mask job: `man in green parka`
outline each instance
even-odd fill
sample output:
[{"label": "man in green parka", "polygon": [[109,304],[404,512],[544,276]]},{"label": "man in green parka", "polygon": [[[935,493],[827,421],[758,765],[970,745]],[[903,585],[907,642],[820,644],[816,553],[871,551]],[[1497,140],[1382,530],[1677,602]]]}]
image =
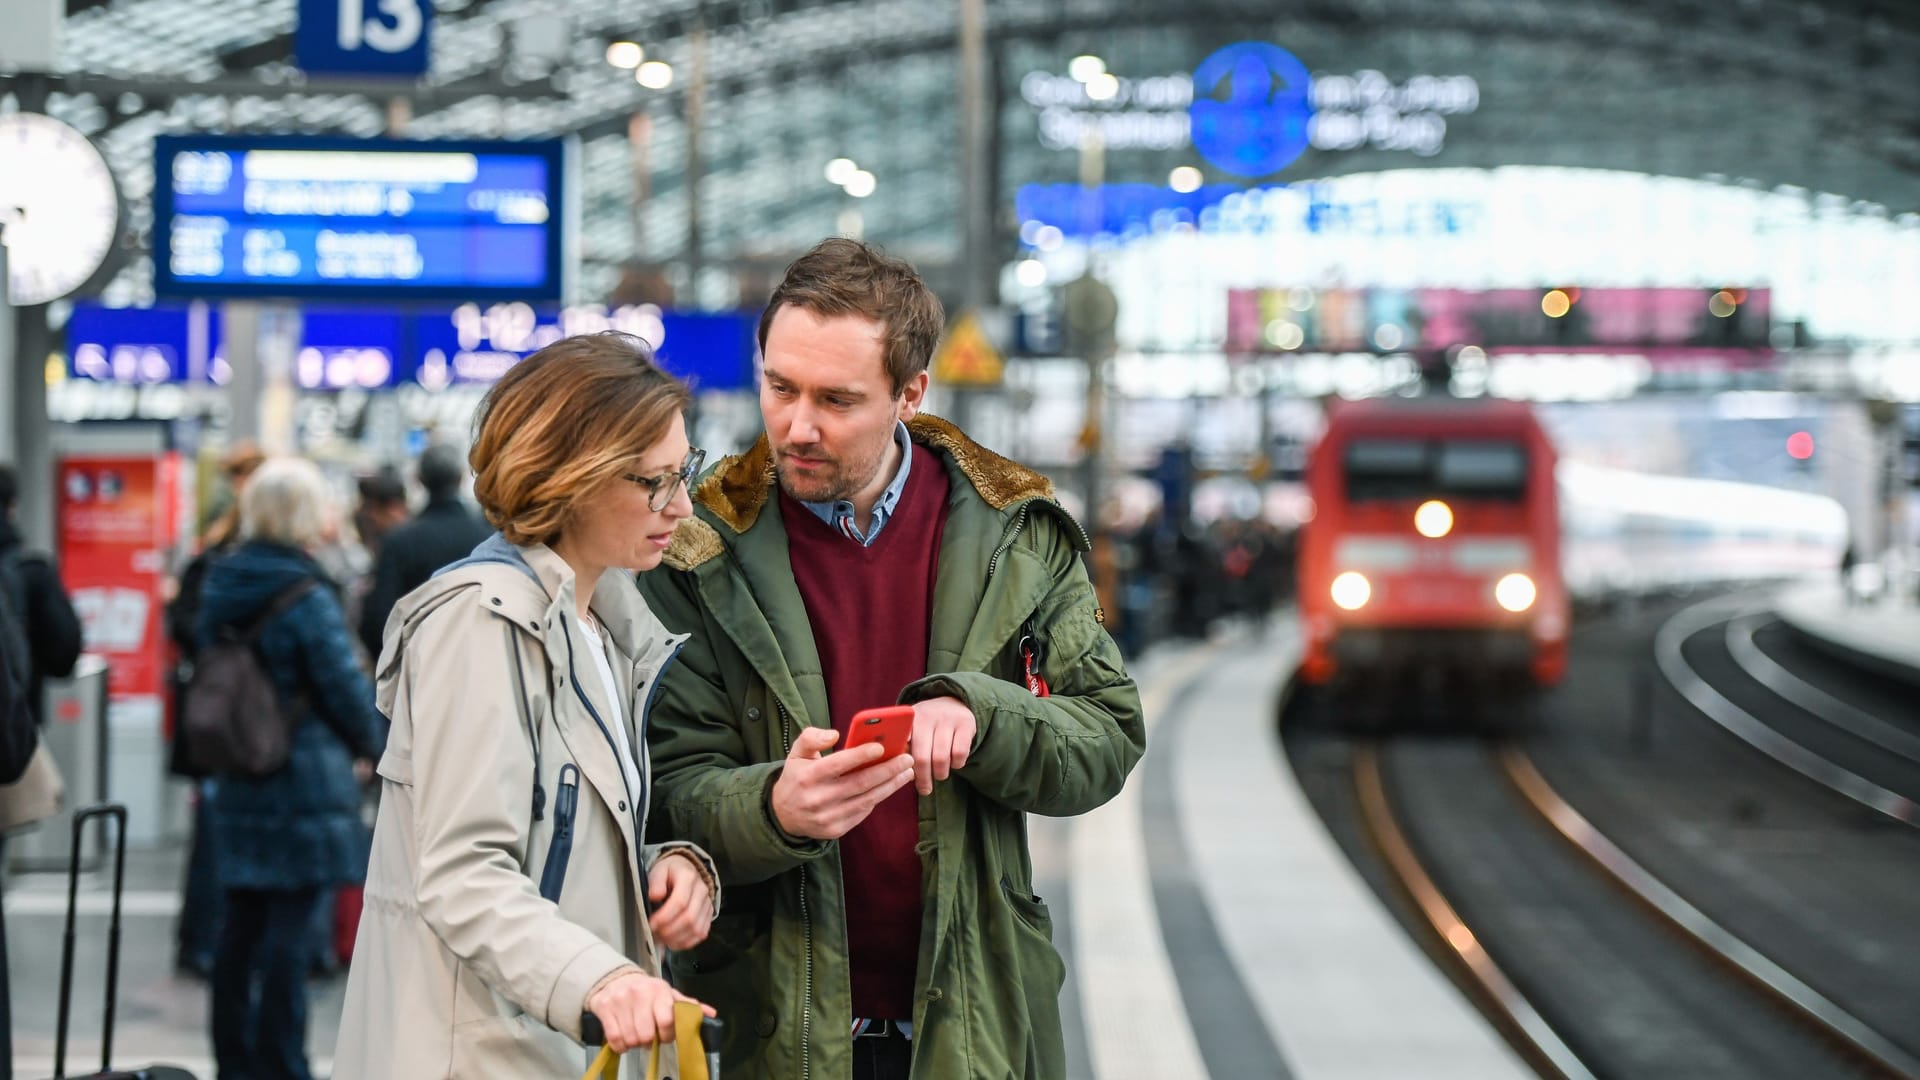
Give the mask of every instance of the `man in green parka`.
[{"label": "man in green parka", "polygon": [[[790,266],[761,319],[763,436],[751,450],[718,463],[695,488],[696,517],[680,524],[661,568],[639,579],[651,609],[672,629],[692,636],[661,682],[650,728],[656,828],[711,852],[729,897],[703,945],[670,958],[670,977],[684,992],[717,1006],[725,1023],[725,1075],[795,1080],[1012,1078],[1058,1080],[1066,1070],[1057,997],[1065,974],[1045,904],[1034,894],[1025,815],[1079,815],[1116,796],[1145,747],[1140,698],[1108,633],[1081,560],[1089,542],[1042,477],[977,445],[949,423],[919,413],[943,317],[939,303],[909,265],[854,240],[826,240]],[[909,754],[884,761],[878,743],[835,751],[856,711],[899,703],[914,707]]]}]

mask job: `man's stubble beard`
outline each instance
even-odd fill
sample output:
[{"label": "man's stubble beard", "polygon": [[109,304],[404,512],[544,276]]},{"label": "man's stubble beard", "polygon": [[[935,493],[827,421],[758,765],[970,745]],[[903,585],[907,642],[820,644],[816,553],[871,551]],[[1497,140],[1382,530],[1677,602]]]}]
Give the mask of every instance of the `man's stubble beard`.
[{"label": "man's stubble beard", "polygon": [[[834,468],[831,475],[819,475],[808,477],[793,475],[793,470],[783,462],[776,466],[776,475],[782,489],[788,496],[798,501],[816,503],[837,501],[850,497],[850,494],[843,494],[840,489],[844,486],[840,479],[842,474],[838,467]],[[810,488],[801,488],[801,483],[810,484]]]},{"label": "man's stubble beard", "polygon": [[[776,453],[776,477],[783,491],[796,501],[818,503],[849,501],[877,476],[885,460],[886,451],[884,446],[867,469],[867,477],[857,483],[848,479],[848,470],[844,459],[830,457],[828,472],[809,477],[796,475],[780,455]],[[799,487],[802,482],[814,485],[812,489],[804,490]]]}]

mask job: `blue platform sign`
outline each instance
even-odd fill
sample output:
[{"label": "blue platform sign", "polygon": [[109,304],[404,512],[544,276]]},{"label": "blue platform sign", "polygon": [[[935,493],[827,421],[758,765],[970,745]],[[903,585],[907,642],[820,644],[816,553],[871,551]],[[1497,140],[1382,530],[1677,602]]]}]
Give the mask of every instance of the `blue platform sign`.
[{"label": "blue platform sign", "polygon": [[157,138],[153,228],[156,293],[188,296],[552,301],[562,296],[563,149],[561,142],[456,142],[194,135]]},{"label": "blue platform sign", "polygon": [[337,310],[307,310],[302,313],[301,344],[295,355],[292,373],[296,386],[311,390],[378,389],[396,386],[398,366],[407,348],[402,332],[403,316],[397,311],[374,308]]},{"label": "blue platform sign", "polygon": [[656,350],[657,359],[668,371],[691,383],[696,390],[746,390],[754,387],[753,363],[757,345],[758,315],[753,313],[728,313],[678,314],[668,313],[662,316],[662,340]]},{"label": "blue platform sign", "polygon": [[650,305],[537,309],[525,304],[467,305],[445,312],[423,313],[412,321],[412,360],[398,374],[432,390],[453,384],[490,384],[532,353],[569,335],[615,330],[632,335],[650,345],[662,366],[701,391],[752,389],[758,313],[746,312],[704,313],[662,312]]},{"label": "blue platform sign", "polygon": [[[678,313],[647,305],[540,308],[515,302],[434,307],[357,306],[304,308],[290,375],[302,391],[384,390],[410,383],[437,392],[455,384],[488,385],[533,352],[566,336],[617,330],[647,341],[663,366],[701,391],[753,390],[757,312]],[[83,380],[127,384],[226,382],[220,307],[203,303],[164,305],[152,308],[106,308],[93,301],[77,301],[65,332],[70,377]]]},{"label": "blue platform sign", "polygon": [[65,329],[68,375],[78,379],[129,384],[210,381],[222,342],[219,315],[205,304],[156,308],[109,308],[92,301],[76,301]]},{"label": "blue platform sign", "polygon": [[294,46],[297,67],[310,73],[386,76],[419,76],[428,71],[430,30],[434,5],[432,0],[300,0]]}]

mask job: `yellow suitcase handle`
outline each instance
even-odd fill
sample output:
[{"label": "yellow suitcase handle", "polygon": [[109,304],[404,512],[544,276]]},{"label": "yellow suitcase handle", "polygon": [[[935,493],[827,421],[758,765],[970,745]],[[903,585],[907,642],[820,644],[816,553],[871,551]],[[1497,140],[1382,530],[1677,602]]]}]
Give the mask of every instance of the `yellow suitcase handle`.
[{"label": "yellow suitcase handle", "polygon": [[[681,1074],[678,1080],[716,1080],[709,1073],[702,1031],[705,1014],[699,1005],[688,1001],[676,1001],[674,1008],[675,1045],[680,1059]],[[603,1046],[582,1080],[618,1080],[619,1055],[609,1046]],[[646,1080],[659,1080],[661,1043],[656,1042],[649,1047]]]}]

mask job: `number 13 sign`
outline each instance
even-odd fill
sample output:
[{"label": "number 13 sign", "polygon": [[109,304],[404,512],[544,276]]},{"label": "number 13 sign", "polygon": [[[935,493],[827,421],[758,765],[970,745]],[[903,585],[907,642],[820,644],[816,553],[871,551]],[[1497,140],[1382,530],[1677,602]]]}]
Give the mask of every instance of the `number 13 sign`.
[{"label": "number 13 sign", "polygon": [[420,75],[427,72],[429,32],[433,8],[432,0],[300,0],[295,42],[297,65],[306,72],[384,75]]}]

